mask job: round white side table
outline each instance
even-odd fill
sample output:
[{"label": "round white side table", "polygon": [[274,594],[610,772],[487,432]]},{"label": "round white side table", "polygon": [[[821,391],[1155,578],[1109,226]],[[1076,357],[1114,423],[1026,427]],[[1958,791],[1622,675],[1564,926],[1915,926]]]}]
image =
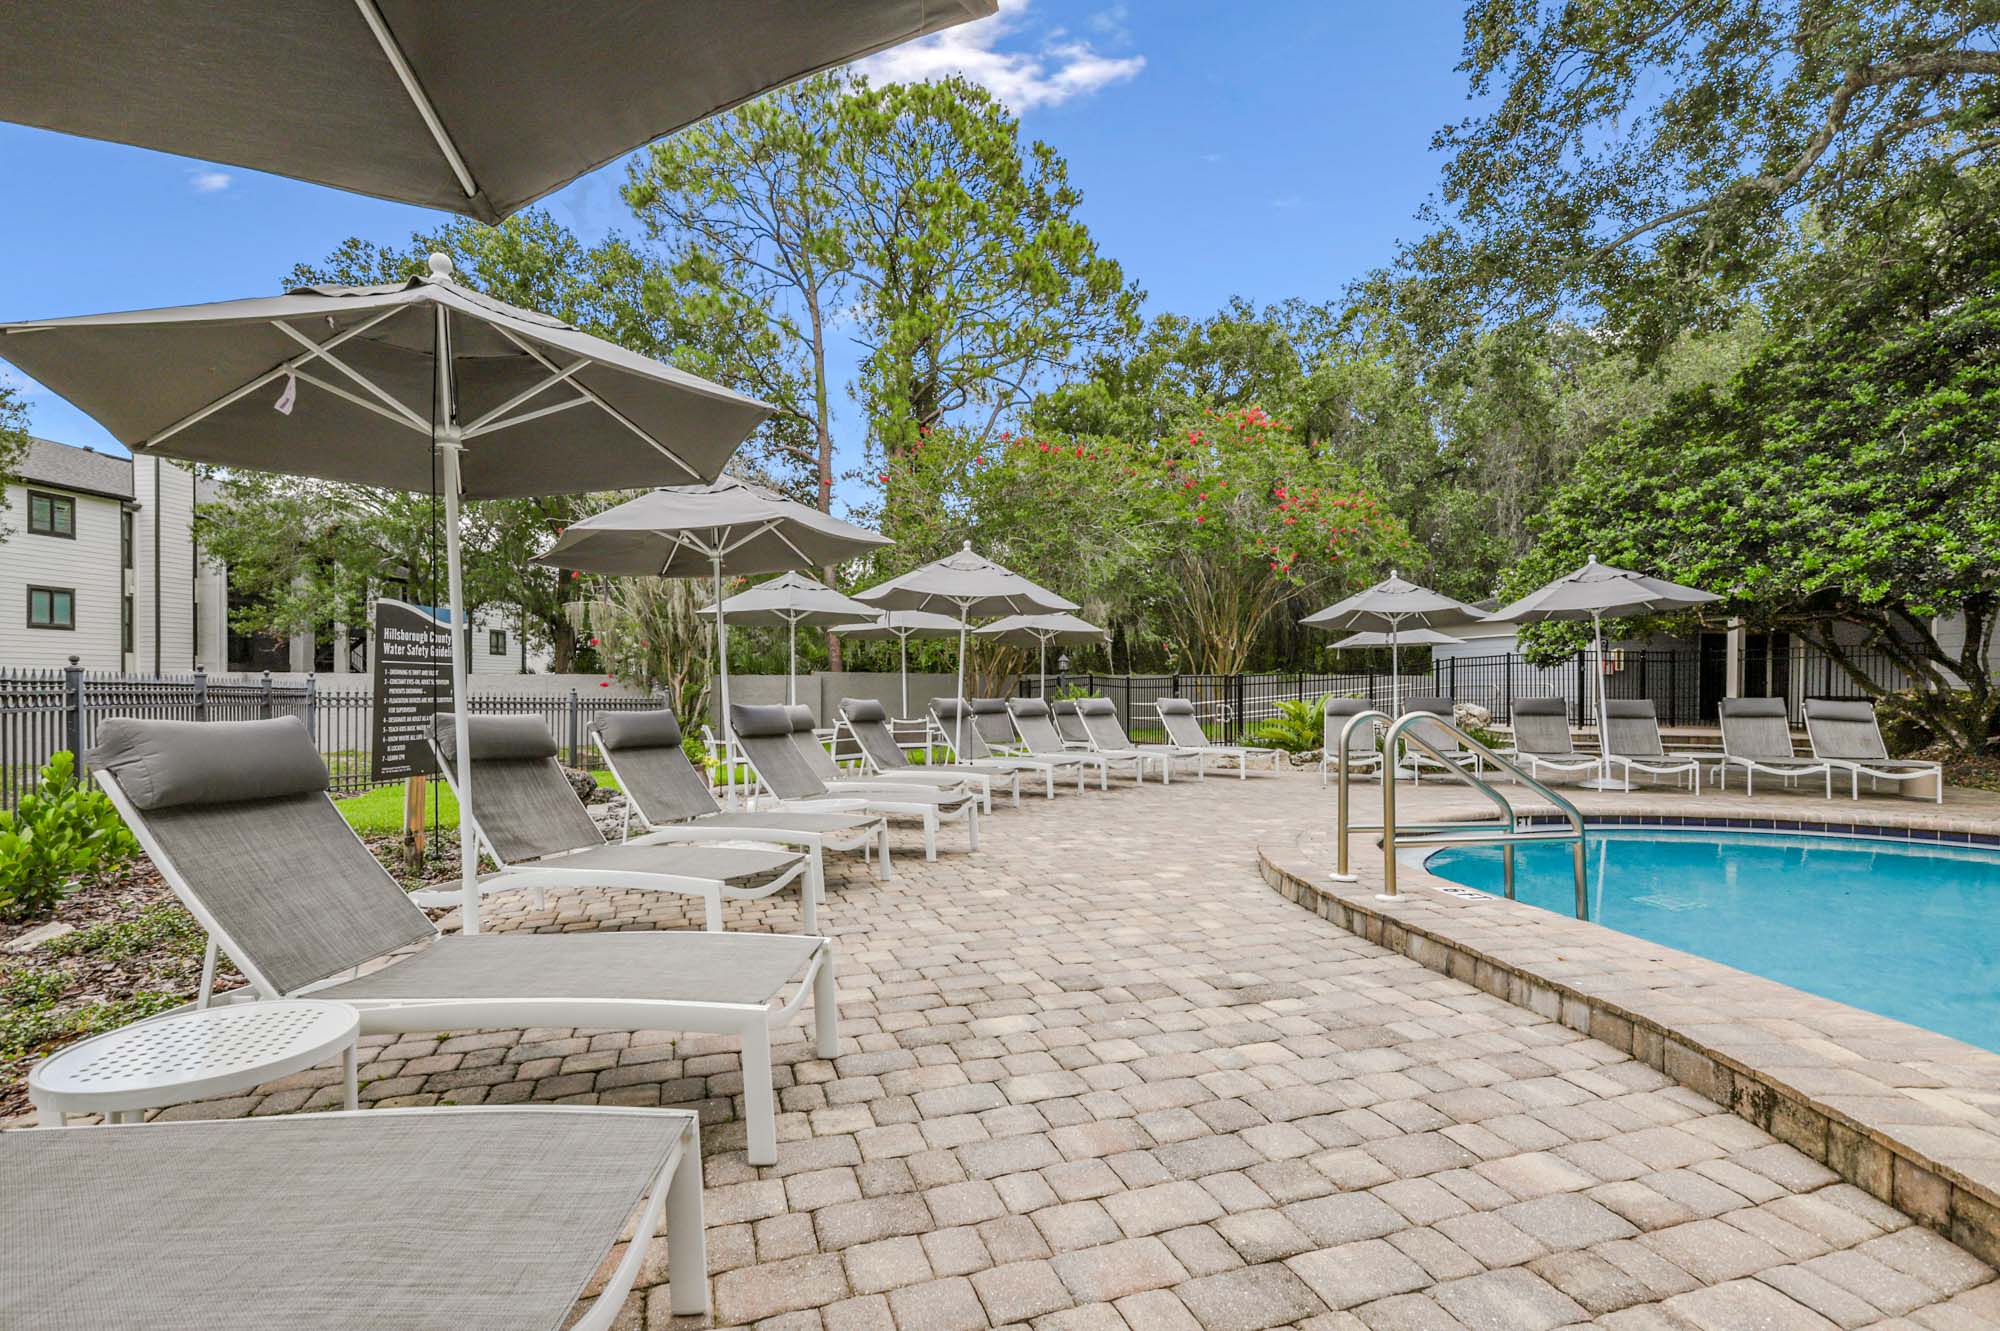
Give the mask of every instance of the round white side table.
[{"label": "round white side table", "polygon": [[357,1108],[356,1055],[360,1014],[350,1005],[313,999],[245,1003],[172,1014],[133,1024],[74,1044],[38,1063],[29,1073],[28,1092],[42,1126],[62,1126],[70,1114],[98,1113],[111,1124],[140,1111],[239,1092],[339,1056],[343,1068],[346,1109]]}]

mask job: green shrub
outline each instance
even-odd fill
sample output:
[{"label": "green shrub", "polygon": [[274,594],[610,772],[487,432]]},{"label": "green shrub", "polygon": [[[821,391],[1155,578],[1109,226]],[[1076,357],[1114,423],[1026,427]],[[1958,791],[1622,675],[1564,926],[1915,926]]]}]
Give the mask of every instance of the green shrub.
[{"label": "green shrub", "polygon": [[0,916],[11,917],[48,913],[80,880],[92,878],[136,855],[139,846],[103,793],[76,780],[74,755],[66,751],[56,753],[42,770],[36,788],[22,799],[15,813],[0,811]]},{"label": "green shrub", "polygon": [[1099,696],[1091,689],[1080,684],[1067,684],[1053,691],[1048,697],[1051,703],[1062,701],[1072,701]]},{"label": "green shrub", "polygon": [[1313,701],[1281,700],[1278,704],[1279,712],[1277,716],[1258,722],[1251,732],[1253,738],[1265,745],[1293,753],[1309,752],[1323,747],[1325,697]]}]

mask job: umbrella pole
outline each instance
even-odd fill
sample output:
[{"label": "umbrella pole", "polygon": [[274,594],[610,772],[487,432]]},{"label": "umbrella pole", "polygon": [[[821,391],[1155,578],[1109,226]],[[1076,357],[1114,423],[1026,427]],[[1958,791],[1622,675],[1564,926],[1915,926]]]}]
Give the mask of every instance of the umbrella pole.
[{"label": "umbrella pole", "polygon": [[903,719],[908,719],[910,715],[908,699],[907,660],[907,634],[898,634],[899,648],[901,689],[901,707]]},{"label": "umbrella pole", "polygon": [[1614,779],[1611,775],[1606,735],[1606,713],[1608,709],[1608,686],[1606,682],[1604,645],[1601,612],[1592,611],[1596,682],[1598,743],[1600,750],[1599,777],[1583,784],[1588,788],[1603,790],[1629,790],[1633,787],[1626,781]]},{"label": "umbrella pole", "polygon": [[797,677],[796,668],[796,620],[788,620],[788,705],[797,705],[796,686]]},{"label": "umbrella pole", "polygon": [[962,753],[964,749],[964,730],[969,706],[966,698],[965,679],[965,664],[967,641],[968,605],[964,602],[960,602],[961,617],[959,638],[957,696],[958,710],[954,749],[954,753]]},{"label": "umbrella pole", "polygon": [[735,808],[734,744],[730,718],[729,683],[727,655],[726,618],[722,604],[722,542],[719,533],[712,547],[712,565],[720,696],[720,729],[722,734],[726,797],[730,808]]},{"label": "umbrella pole", "polygon": [[454,746],[457,757],[456,790],[460,812],[459,823],[461,866],[461,932],[476,935],[480,925],[479,852],[477,824],[473,814],[471,747],[469,737],[469,692],[460,523],[462,441],[456,418],[455,389],[448,317],[442,306],[436,310],[435,349],[439,422],[434,440],[438,455],[440,484],[443,490],[454,715]]},{"label": "umbrella pole", "polygon": [[1038,694],[1045,699],[1047,695],[1047,673],[1046,650],[1049,639],[1045,636],[1037,636],[1040,649],[1040,657],[1038,687]]}]

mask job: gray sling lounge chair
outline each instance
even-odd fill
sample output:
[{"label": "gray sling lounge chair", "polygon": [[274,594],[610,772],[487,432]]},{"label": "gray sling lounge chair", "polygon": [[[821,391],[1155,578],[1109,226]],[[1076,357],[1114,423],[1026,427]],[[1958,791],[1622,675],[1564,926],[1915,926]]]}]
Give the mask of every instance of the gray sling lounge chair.
[{"label": "gray sling lounge chair", "polygon": [[991,813],[993,784],[998,783],[1010,790],[1012,806],[1020,807],[1019,768],[1005,771],[988,766],[961,764],[912,764],[890,728],[886,707],[874,700],[847,698],[840,702],[840,719],[835,738],[842,730],[854,739],[873,774],[900,782],[912,781],[946,790],[961,786],[982,791],[982,812]]},{"label": "gray sling lounge chair", "polygon": [[1563,774],[1581,774],[1596,771],[1602,766],[1599,758],[1582,754],[1575,749],[1568,719],[1568,701],[1560,697],[1516,699],[1511,709],[1514,746],[1504,752],[1516,758],[1538,780],[1544,771]]},{"label": "gray sling lounge chair", "polygon": [[[1366,699],[1328,696],[1323,702],[1323,726],[1321,759],[1319,764],[1320,784],[1326,786],[1331,772],[1338,768],[1340,757],[1339,748],[1341,735],[1352,717],[1377,709]],[[1378,746],[1380,732],[1384,729],[1384,723],[1377,722],[1357,727],[1348,739],[1348,762],[1350,775],[1372,772],[1379,778],[1384,770],[1382,752]]]},{"label": "gray sling lounge chair", "polygon": [[1268,759],[1272,773],[1279,772],[1283,757],[1282,751],[1274,748],[1220,744],[1208,737],[1200,724],[1193,701],[1175,697],[1164,697],[1154,705],[1169,740],[1183,753],[1192,752],[1203,756],[1198,759],[1198,774],[1204,770],[1206,757],[1234,761],[1240,779],[1247,779],[1253,759]]},{"label": "gray sling lounge chair", "polygon": [[1726,789],[1728,770],[1740,766],[1745,774],[1745,794],[1754,794],[1754,776],[1759,772],[1791,782],[1804,775],[1824,774],[1827,799],[1832,797],[1833,768],[1823,760],[1797,755],[1793,742],[1784,698],[1729,698],[1721,701],[1719,717],[1724,758],[1715,771],[1717,783]]},{"label": "gray sling lounge chair", "polygon": [[629,842],[633,819],[650,832],[699,833],[705,839],[738,841],[748,838],[810,849],[879,853],[878,874],[885,879],[893,876],[887,820],[862,811],[817,813],[801,810],[721,810],[706,779],[686,757],[677,720],[666,710],[607,714],[592,723],[592,740],[626,798],[622,837]]},{"label": "gray sling lounge chair", "polygon": [[[673,1314],[698,1316],[708,1310],[698,1117],[689,1111],[583,1106],[395,1109],[15,1132],[0,1147],[9,1182],[0,1192],[0,1244],[8,1271],[0,1286],[0,1326],[48,1331],[136,1331],[195,1325],[207,1331],[458,1331],[606,1331],[620,1313],[665,1214]],[[568,1322],[576,1300],[636,1214],[635,1235],[578,1321]],[[446,1241],[429,1252],[411,1245],[414,1227]]]},{"label": "gray sling lounge chair", "polygon": [[[697,830],[664,829],[627,844],[608,844],[556,761],[557,745],[545,722],[535,715],[487,715],[468,718],[474,777],[472,813],[481,843],[501,868],[480,880],[481,894],[530,889],[536,909],[543,907],[547,889],[589,887],[670,892],[702,898],[707,929],[724,928],[723,900],[760,899],[800,882],[803,927],[816,930],[816,905],[824,896],[823,855],[816,845],[803,854],[782,848],[662,843],[752,839],[747,831],[722,839]],[[452,714],[440,714],[432,741],[442,771],[456,794],[455,730]],[[454,906],[461,898],[456,888],[417,894],[418,904]]]},{"label": "gray sling lounge chair", "polygon": [[[1629,784],[1634,773],[1654,777],[1687,778],[1690,791],[1698,790],[1701,776],[1701,755],[1689,753],[1668,753],[1664,747],[1653,702],[1645,699],[1609,699],[1607,704],[1604,740],[1607,760]],[[1712,761],[1718,761],[1720,755],[1708,755]]]},{"label": "gray sling lounge chair", "polygon": [[[1464,762],[1472,763],[1476,774],[1483,776],[1483,758],[1476,751],[1465,748],[1457,736],[1442,727],[1425,720],[1412,723],[1404,733],[1417,735],[1428,741],[1445,756],[1441,762],[1429,752],[1413,744],[1405,744],[1400,760],[1415,782],[1420,785],[1423,770],[1457,771]],[[1403,698],[1403,714],[1420,713],[1450,721],[1455,720],[1456,706],[1454,699],[1439,697]]]},{"label": "gray sling lounge chair", "polygon": [[[997,753],[1004,755],[1021,752],[1023,748],[1007,708],[1006,700],[999,698],[974,698],[967,701],[974,728],[983,742]],[[933,700],[934,712],[938,700]]]},{"label": "gray sling lounge chair", "polygon": [[1108,777],[1111,765],[1102,754],[1070,748],[1059,733],[1049,703],[1041,698],[1007,699],[1006,710],[1020,741],[1031,756],[1053,761],[1059,760],[1084,762],[1099,775],[1100,789],[1108,789]]},{"label": "gray sling lounge chair", "polygon": [[360,1009],[363,1032],[423,1032],[546,1027],[709,1032],[739,1036],[749,1163],[775,1164],[776,1140],[770,1044],[773,1026],[798,1019],[811,997],[818,1058],[838,1053],[833,942],[820,936],[690,931],[441,934],[348,826],[327,795],[328,775],[302,722],[288,718],[244,722],[102,721],[90,763],[100,784],[166,882],[209,935],[205,978],[224,951],[249,981],[239,1001],[307,996],[345,1002]]},{"label": "gray sling lounge chair", "polygon": [[[810,712],[800,706],[731,704],[731,726],[742,754],[761,785],[785,807],[810,807],[812,802],[831,797],[861,802],[861,807],[880,817],[917,819],[922,825],[926,860],[936,860],[938,828],[943,821],[966,821],[970,851],[978,848],[978,797],[970,792],[954,794],[927,787],[841,780],[830,784],[819,775],[804,746],[814,746],[831,762],[813,733]],[[803,728],[794,734],[795,723]]]},{"label": "gray sling lounge chair", "polygon": [[1078,792],[1083,792],[1086,761],[1074,756],[1052,757],[1001,756],[994,753],[978,720],[982,703],[1006,730],[1009,744],[1016,742],[1003,700],[972,700],[965,708],[972,723],[959,725],[960,703],[956,698],[933,698],[929,705],[929,727],[933,742],[944,745],[958,764],[1016,773],[1037,772],[1044,776],[1046,797],[1053,799],[1058,773],[1075,772]]},{"label": "gray sling lounge chair", "polygon": [[1158,769],[1163,784],[1170,784],[1173,761],[1190,756],[1197,762],[1198,780],[1205,776],[1205,751],[1184,749],[1180,746],[1168,744],[1135,744],[1118,719],[1115,704],[1109,698],[1093,697],[1073,700],[1073,708],[1090,749],[1114,764],[1130,763],[1134,770],[1135,780],[1143,782],[1143,773],[1149,765]]},{"label": "gray sling lounge chair", "polygon": [[[908,790],[915,788],[938,791],[956,796],[968,794],[977,800],[983,813],[991,811],[990,772],[922,777],[907,781],[900,775],[882,775],[843,767],[819,736],[812,710],[801,704],[788,704],[786,710],[792,729],[792,741],[812,771],[829,789],[858,796],[880,789]],[[860,760],[866,764],[865,753]]]},{"label": "gray sling lounge chair", "polygon": [[1078,749],[1091,749],[1088,733],[1078,713],[1076,699],[1057,699],[1050,704],[1051,714],[1059,734],[1066,745]]},{"label": "gray sling lounge chair", "polygon": [[1887,781],[1898,787],[1914,782],[1917,794],[1929,794],[1937,804],[1942,802],[1943,782],[1941,765],[1933,762],[1892,758],[1887,752],[1873,702],[1864,700],[1806,699],[1804,709],[1807,732],[1814,756],[1838,771],[1848,772],[1851,782],[1851,798],[1858,800],[1860,782],[1865,776],[1870,782]]}]

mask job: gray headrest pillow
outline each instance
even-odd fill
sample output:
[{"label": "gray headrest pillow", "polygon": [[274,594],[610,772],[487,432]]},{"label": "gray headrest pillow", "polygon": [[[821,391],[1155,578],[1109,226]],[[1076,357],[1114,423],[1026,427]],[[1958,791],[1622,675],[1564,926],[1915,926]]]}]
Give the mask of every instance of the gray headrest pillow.
[{"label": "gray headrest pillow", "polygon": [[858,724],[865,724],[886,722],[888,718],[886,708],[878,701],[869,699],[846,698],[841,701],[840,708],[843,715],[851,722]]},{"label": "gray headrest pillow", "polygon": [[327,790],[328,773],[303,722],[293,715],[265,720],[210,722],[108,718],[100,723],[88,764],[112,775],[135,806],[147,810],[181,806],[237,803]]},{"label": "gray headrest pillow", "polygon": [[660,709],[640,712],[604,714],[593,723],[593,731],[600,736],[608,748],[615,750],[633,750],[651,748],[679,748],[683,737],[678,721],[670,711]]},{"label": "gray headrest pillow", "polygon": [[[529,714],[471,716],[467,719],[472,760],[476,762],[529,760],[555,757],[558,751],[555,737],[541,717]],[[448,762],[457,763],[455,714],[439,713],[434,724],[438,747]]]},{"label": "gray headrest pillow", "polygon": [[764,705],[746,704],[731,704],[731,728],[736,735],[747,737],[760,737],[790,735],[793,728],[787,708],[781,704]]}]

